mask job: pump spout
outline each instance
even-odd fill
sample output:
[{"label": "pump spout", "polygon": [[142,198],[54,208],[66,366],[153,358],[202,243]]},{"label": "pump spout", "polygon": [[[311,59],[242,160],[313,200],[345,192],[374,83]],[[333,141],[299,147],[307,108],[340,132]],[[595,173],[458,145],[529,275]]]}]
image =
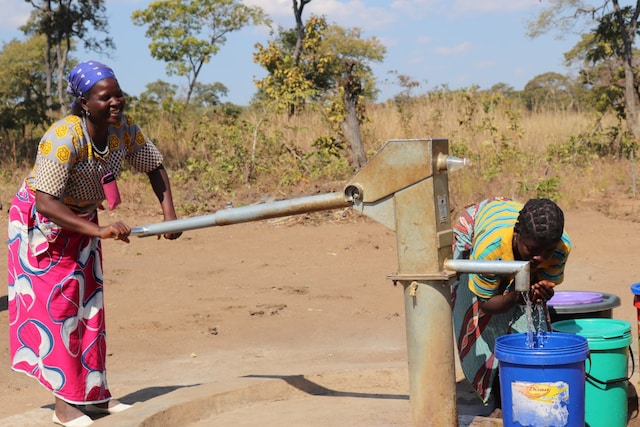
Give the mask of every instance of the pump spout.
[{"label": "pump spout", "polygon": [[522,266],[517,272],[515,278],[515,292],[528,292],[530,288],[530,263],[525,261]]},{"label": "pump spout", "polygon": [[515,275],[515,291],[521,292],[525,292],[529,290],[530,282],[530,263],[527,261],[500,261],[453,259],[445,259],[443,265],[447,269],[462,273],[494,274],[501,275]]},{"label": "pump spout", "polygon": [[450,173],[458,170],[465,167],[471,166],[472,164],[471,160],[467,158],[461,158],[442,153],[439,153],[436,159],[436,167],[438,171],[446,171]]}]

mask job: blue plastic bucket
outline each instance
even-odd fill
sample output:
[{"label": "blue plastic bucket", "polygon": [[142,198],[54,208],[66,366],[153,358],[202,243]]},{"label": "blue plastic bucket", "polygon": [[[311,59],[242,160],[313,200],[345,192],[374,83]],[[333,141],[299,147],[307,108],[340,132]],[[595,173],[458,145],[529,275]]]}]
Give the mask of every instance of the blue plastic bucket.
[{"label": "blue plastic bucket", "polygon": [[559,332],[576,334],[587,338],[590,351],[590,356],[585,363],[586,379],[585,402],[585,421],[587,426],[623,427],[627,425],[628,409],[628,372],[629,350],[632,340],[630,323],[622,320],[610,319],[597,319],[574,319],[552,323],[552,329]]},{"label": "blue plastic bucket", "polygon": [[545,335],[542,345],[531,348],[527,346],[526,333],[506,335],[496,338],[495,355],[499,362],[500,385],[503,421],[503,426],[560,427],[585,427],[585,361],[589,354],[588,340],[580,335],[552,332]]}]

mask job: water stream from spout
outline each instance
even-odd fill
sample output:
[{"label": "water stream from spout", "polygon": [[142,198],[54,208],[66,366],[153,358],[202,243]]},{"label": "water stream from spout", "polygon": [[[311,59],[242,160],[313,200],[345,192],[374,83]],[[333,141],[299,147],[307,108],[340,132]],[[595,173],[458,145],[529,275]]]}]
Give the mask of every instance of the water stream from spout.
[{"label": "water stream from spout", "polygon": [[[534,304],[531,300],[528,292],[522,292],[523,301],[525,302],[525,313],[527,322],[526,343],[525,342],[527,348],[543,348],[546,340],[546,331],[544,327],[546,323],[546,318],[543,304]],[[537,321],[534,322],[534,313]]]}]

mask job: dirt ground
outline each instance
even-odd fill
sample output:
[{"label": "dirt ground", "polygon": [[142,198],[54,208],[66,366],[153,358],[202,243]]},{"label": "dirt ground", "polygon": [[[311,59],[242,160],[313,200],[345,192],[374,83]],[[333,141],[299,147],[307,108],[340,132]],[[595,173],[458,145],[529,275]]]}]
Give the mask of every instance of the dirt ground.
[{"label": "dirt ground", "polygon": [[[396,366],[406,361],[406,342],[402,288],[394,286],[386,275],[397,272],[396,233],[379,224],[344,211],[333,211],[311,217],[301,216],[189,231],[176,241],[134,237],[131,243],[104,241],[105,290],[108,342],[108,379],[113,395],[119,397],[163,394],[183,386],[230,381],[241,376],[308,374],[373,367]],[[564,289],[607,292],[619,295],[622,304],[613,310],[613,317],[632,323],[633,349],[637,349],[636,311],[629,285],[640,280],[640,223],[609,219],[594,210],[566,211],[566,227],[575,245],[567,267]],[[9,367],[6,286],[0,292],[0,346],[0,419],[51,404],[51,394],[25,375],[12,372]],[[159,217],[124,210],[103,214],[103,223],[111,217],[125,220],[132,226],[156,222]],[[5,248],[0,251],[0,271],[6,267]],[[6,215],[0,216],[0,229],[6,230]]]}]

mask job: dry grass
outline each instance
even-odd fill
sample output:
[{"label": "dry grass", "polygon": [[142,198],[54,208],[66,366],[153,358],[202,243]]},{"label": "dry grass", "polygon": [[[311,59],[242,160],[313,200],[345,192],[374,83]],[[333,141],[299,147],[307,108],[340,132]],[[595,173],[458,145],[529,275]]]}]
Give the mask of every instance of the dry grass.
[{"label": "dry grass", "polygon": [[[499,195],[521,199],[539,196],[552,197],[565,208],[587,207],[600,210],[611,216],[636,221],[640,220],[640,210],[632,191],[632,166],[628,160],[591,156],[586,163],[576,164],[547,156],[549,146],[566,144],[571,136],[590,131],[595,120],[591,113],[552,113],[526,114],[507,102],[463,93],[460,98],[436,96],[409,100],[402,104],[390,102],[368,106],[368,121],[362,125],[363,142],[370,156],[391,139],[448,138],[451,153],[474,159],[473,168],[450,174],[450,193],[454,205],[463,206],[488,196]],[[184,215],[221,209],[229,199],[238,205],[338,190],[351,175],[351,171],[329,168],[313,172],[307,156],[315,150],[313,144],[319,137],[336,135],[321,113],[310,111],[292,118],[255,109],[243,111],[233,127],[214,116],[193,117],[178,123],[170,117],[143,124],[145,131],[164,153],[167,168],[172,176],[176,204]],[[246,165],[251,155],[257,155],[256,162],[261,168],[256,180],[227,188],[208,181],[185,166],[190,159],[202,160],[205,164],[218,165],[222,156],[233,156],[235,151],[211,153],[215,138],[236,145]],[[145,177],[126,174],[119,182],[128,205],[157,212],[157,204]],[[7,203],[30,166],[0,172],[0,202]],[[209,174],[222,173],[217,165]]]},{"label": "dry grass", "polygon": [[[558,189],[551,196],[566,208],[589,207],[603,211],[612,216],[621,217],[635,221],[640,219],[632,191],[632,163],[626,159],[604,158],[592,155],[587,164],[581,165],[561,162],[560,158],[547,158],[548,146],[566,144],[571,136],[592,131],[596,117],[591,113],[544,113],[530,115],[511,110],[509,105],[501,104],[488,113],[477,111],[470,115],[464,112],[460,105],[437,102],[426,102],[415,106],[415,112],[401,116],[396,108],[388,104],[371,110],[372,122],[366,125],[365,132],[373,148],[379,148],[386,140],[405,138],[448,138],[452,152],[457,147],[466,147],[464,155],[479,158],[471,169],[456,172],[450,176],[450,191],[455,204],[465,205],[491,195],[500,195],[522,199],[539,196],[548,196],[539,192],[540,186],[544,190],[545,183],[556,180]],[[499,172],[491,177],[487,174],[488,164],[482,160],[496,155],[500,150],[509,151]],[[517,121],[508,119],[517,113]]]}]

